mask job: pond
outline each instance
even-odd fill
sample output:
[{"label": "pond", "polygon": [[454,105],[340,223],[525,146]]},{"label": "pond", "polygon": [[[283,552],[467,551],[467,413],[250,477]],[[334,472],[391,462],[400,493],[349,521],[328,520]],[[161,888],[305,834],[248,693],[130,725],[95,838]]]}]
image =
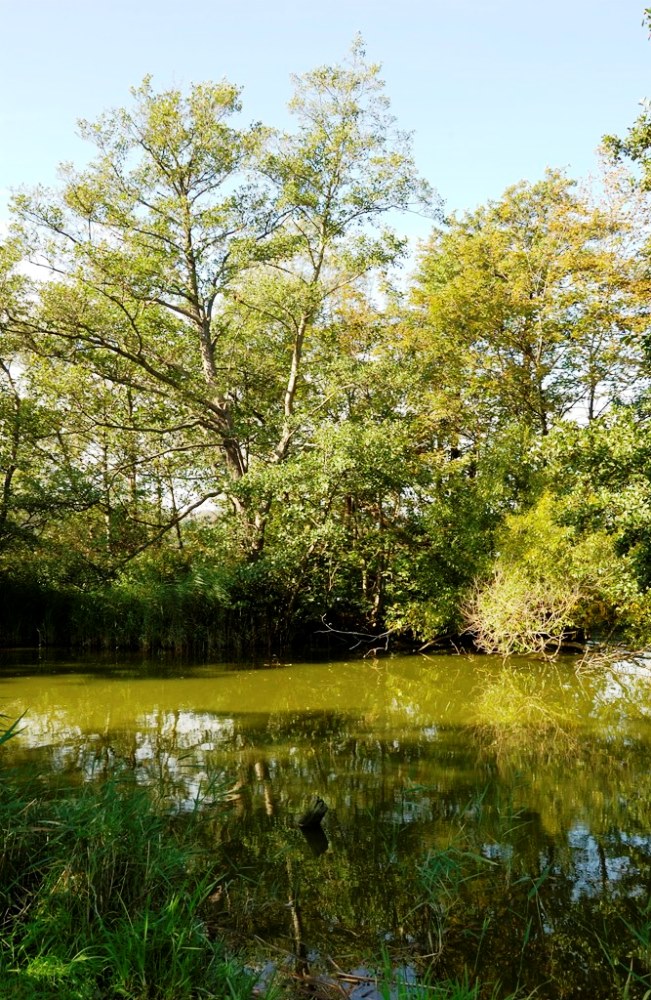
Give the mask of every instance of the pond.
[{"label": "pond", "polygon": [[[407,976],[480,976],[496,997],[537,989],[537,997],[643,997],[651,984],[651,663],[622,661],[579,670],[575,661],[503,663],[488,657],[435,656],[318,664],[276,663],[253,667],[167,663],[41,660],[5,653],[0,666],[0,712],[13,719],[25,712],[22,733],[2,748],[3,760],[16,768],[37,769],[57,786],[130,773],[140,785],[153,786],[179,816],[201,813],[223,875],[213,897],[215,928],[261,968],[295,954],[310,971],[345,970],[350,982],[380,956]],[[318,795],[329,807],[320,829],[304,835],[296,821]]]}]

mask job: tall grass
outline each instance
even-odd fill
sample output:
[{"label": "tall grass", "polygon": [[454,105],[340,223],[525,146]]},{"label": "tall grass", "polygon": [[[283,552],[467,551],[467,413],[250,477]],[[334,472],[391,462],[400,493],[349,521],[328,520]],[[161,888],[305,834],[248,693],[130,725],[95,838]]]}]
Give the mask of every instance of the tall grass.
[{"label": "tall grass", "polygon": [[211,939],[205,920],[206,903],[216,880],[209,855],[191,842],[147,792],[128,782],[113,782],[48,797],[37,780],[22,786],[5,773],[0,790],[0,997],[21,1000],[192,1000],[198,998],[245,1000],[253,995],[254,977],[225,956],[219,943]]},{"label": "tall grass", "polygon": [[416,982],[414,976],[404,973],[396,977],[387,966],[379,986],[379,997],[383,1000],[480,1000],[485,997],[489,1000],[532,1000],[532,994],[523,995],[520,991],[505,993],[497,983],[489,993],[478,980],[472,981],[467,975],[460,979],[448,979],[432,981],[427,978]]}]

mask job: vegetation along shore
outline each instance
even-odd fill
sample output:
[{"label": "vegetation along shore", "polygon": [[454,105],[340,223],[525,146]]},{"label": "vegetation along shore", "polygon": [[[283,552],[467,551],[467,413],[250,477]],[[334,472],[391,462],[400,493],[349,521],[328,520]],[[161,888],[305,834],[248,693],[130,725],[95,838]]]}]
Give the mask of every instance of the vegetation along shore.
[{"label": "vegetation along shore", "polygon": [[[85,168],[62,167],[60,188],[23,191],[14,197],[12,228],[0,247],[1,359],[0,636],[4,645],[50,643],[232,655],[317,647],[324,632],[362,631],[419,646],[469,635],[481,650],[527,651],[566,637],[618,635],[640,647],[651,635],[649,421],[647,111],[626,138],[605,141],[603,176],[591,188],[554,169],[464,216],[445,216],[440,200],[418,173],[409,142],[391,116],[381,77],[357,40],[345,61],[296,78],[291,133],[243,123],[238,87],[225,82],[157,92],[147,77],[125,106],[79,126],[95,155]],[[401,210],[430,213],[432,237],[413,254],[397,229]]]},{"label": "vegetation along shore", "polygon": [[[645,104],[626,137],[604,137],[602,174],[590,184],[553,167],[468,213],[451,214],[417,168],[410,139],[392,116],[382,78],[357,38],[344,61],[295,77],[290,131],[246,122],[239,87],[226,81],[157,90],[146,76],[127,103],[79,126],[92,152],[84,166],[63,165],[58,187],[17,191],[0,249],[0,1000],[269,1000],[337,997],[343,1000],[644,1000],[651,998],[651,786],[649,781],[651,601],[651,105]],[[415,248],[399,227],[409,211],[431,220],[430,238]]]}]

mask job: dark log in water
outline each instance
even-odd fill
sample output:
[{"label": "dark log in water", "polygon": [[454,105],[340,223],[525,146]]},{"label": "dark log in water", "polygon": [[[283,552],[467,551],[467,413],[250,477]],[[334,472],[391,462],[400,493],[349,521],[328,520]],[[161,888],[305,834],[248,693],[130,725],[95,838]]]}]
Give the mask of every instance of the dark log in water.
[{"label": "dark log in water", "polygon": [[316,797],[312,805],[301,817],[298,822],[298,826],[302,829],[307,830],[313,830],[319,827],[328,809],[322,798]]},{"label": "dark log in water", "polygon": [[329,846],[329,842],[325,832],[321,826],[317,825],[316,827],[300,827],[301,832],[306,842],[310,848],[314,856],[318,857],[327,852]]}]

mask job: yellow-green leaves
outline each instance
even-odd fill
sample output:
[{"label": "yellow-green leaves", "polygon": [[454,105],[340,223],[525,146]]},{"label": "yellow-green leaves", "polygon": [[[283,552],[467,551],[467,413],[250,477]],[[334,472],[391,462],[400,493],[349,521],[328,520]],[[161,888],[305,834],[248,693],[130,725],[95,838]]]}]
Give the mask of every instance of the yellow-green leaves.
[{"label": "yellow-green leaves", "polygon": [[414,300],[417,328],[416,337],[452,391],[474,398],[486,421],[506,422],[518,418],[545,436],[555,420],[569,414],[593,419],[641,377],[641,349],[636,337],[644,304],[639,283],[639,264],[624,247],[629,223],[623,212],[618,215],[594,205],[577,191],[576,185],[557,172],[549,172],[543,181],[533,185],[522,183],[508,190],[501,200],[452,221],[447,229],[436,232],[423,255]]}]

